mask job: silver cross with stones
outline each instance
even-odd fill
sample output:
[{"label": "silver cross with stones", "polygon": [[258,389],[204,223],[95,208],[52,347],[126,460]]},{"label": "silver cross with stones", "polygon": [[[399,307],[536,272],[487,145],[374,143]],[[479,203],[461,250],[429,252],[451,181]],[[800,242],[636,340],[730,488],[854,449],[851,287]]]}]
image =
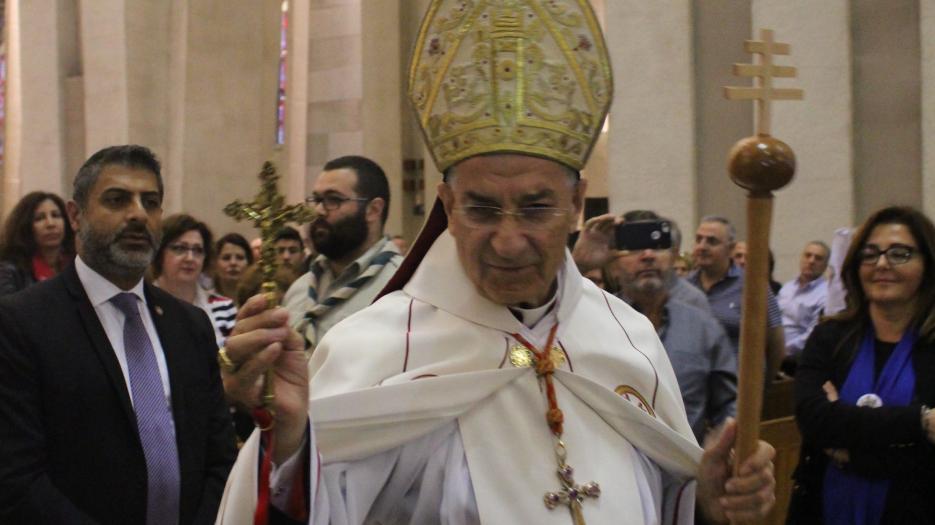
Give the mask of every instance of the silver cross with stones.
[{"label": "silver cross with stones", "polygon": [[560,505],[568,506],[571,513],[574,525],[586,525],[581,509],[581,504],[585,498],[598,498],[600,494],[600,487],[598,483],[592,481],[579,486],[575,485],[573,477],[574,471],[572,467],[563,463],[556,472],[563,486],[559,491],[546,493],[544,497],[545,506],[550,510]]}]

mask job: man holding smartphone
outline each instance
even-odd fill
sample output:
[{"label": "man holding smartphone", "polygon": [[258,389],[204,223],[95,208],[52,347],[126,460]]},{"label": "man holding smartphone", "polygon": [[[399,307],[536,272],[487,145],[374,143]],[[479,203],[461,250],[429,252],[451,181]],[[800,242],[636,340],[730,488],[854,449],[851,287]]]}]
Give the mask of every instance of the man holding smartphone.
[{"label": "man holding smartphone", "polygon": [[[678,250],[679,232],[673,223],[650,211],[627,212],[619,221],[608,215],[591,224],[591,233],[583,235],[575,247],[576,256],[599,251],[598,244],[609,245],[603,265],[605,276],[617,296],[626,301],[650,320],[657,331],[676,374],[689,422],[697,439],[702,443],[708,430],[720,424],[735,412],[737,392],[737,360],[724,330],[707,309],[688,304],[672,293],[672,283],[681,281],[687,287],[707,306],[705,296],[691,285],[674,275],[673,262]],[[613,241],[596,233],[598,224],[601,232],[613,231]]]}]

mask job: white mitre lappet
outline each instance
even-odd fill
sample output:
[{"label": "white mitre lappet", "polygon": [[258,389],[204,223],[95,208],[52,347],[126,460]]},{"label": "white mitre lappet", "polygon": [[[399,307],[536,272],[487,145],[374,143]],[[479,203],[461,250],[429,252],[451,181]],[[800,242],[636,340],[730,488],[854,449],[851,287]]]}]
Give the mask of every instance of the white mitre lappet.
[{"label": "white mitre lappet", "polygon": [[[541,342],[541,331],[523,325],[510,310],[479,295],[462,268],[439,201],[399,271],[375,304],[343,321],[325,336],[309,363],[311,444],[309,500],[313,506],[309,522],[364,523],[370,508],[410,450],[406,446],[452,427],[453,442],[438,483],[451,506],[450,495],[464,495],[483,524],[569,524],[569,508],[562,503],[550,509],[544,500],[564,487],[557,469],[556,438],[547,423],[544,382],[535,369],[513,359],[519,338]],[[426,139],[440,171],[474,155],[509,152],[544,157],[581,170],[598,135],[613,93],[608,56],[594,13],[585,0],[434,0],[422,25],[410,70],[410,94]],[[686,418],[674,373],[652,325],[628,306],[582,278],[568,253],[559,280],[555,306],[538,325],[557,325],[554,388],[564,419],[563,441],[576,486],[597,481],[601,492],[584,497],[579,509],[587,524],[691,523],[694,510],[693,482],[701,454]],[[243,447],[225,490],[217,523],[248,523],[256,504],[259,443],[256,432]],[[343,466],[393,457],[392,463],[359,476]],[[467,492],[448,486],[463,473],[468,479]],[[421,475],[428,476],[434,457]]]}]

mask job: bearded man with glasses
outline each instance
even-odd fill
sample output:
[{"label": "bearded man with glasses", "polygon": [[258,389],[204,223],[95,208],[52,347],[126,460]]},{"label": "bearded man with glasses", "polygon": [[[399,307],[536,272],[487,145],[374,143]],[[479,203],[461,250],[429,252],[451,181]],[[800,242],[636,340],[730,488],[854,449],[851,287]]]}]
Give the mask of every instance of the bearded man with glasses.
[{"label": "bearded man with glasses", "polygon": [[692,518],[696,493],[707,516],[717,522],[762,518],[773,502],[770,447],[764,443],[744,466],[743,475],[727,483],[734,430],[730,425],[704,454],[692,434],[668,358],[651,324],[623,302],[608,295],[580,275],[565,245],[582,209],[587,183],[579,175],[601,130],[612,96],[609,61],[596,17],[586,1],[469,2],[434,0],[424,21],[411,66],[409,94],[436,165],[445,176],[427,223],[379,300],[331,329],[305,364],[300,337],[284,332],[284,311],[263,311],[262,297],[247,302],[226,350],[234,365],[224,373],[229,395],[256,407],[259,391],[251,386],[261,371],[275,366],[275,448],[270,455],[277,468],[269,483],[257,475],[261,448],[255,436],[242,449],[228,486],[218,523],[246,523],[258,503],[256,488],[269,489],[271,506],[301,523],[493,523],[688,523]]},{"label": "bearded man with glasses", "polygon": [[382,168],[370,159],[358,156],[346,156],[329,161],[315,182],[312,193],[306,201],[319,215],[309,226],[308,234],[317,255],[309,264],[308,271],[292,284],[283,299],[283,304],[289,312],[291,326],[304,336],[306,348],[312,348],[338,322],[369,305],[395,272],[402,260],[397,247],[383,232],[388,213],[390,201],[388,181]]}]

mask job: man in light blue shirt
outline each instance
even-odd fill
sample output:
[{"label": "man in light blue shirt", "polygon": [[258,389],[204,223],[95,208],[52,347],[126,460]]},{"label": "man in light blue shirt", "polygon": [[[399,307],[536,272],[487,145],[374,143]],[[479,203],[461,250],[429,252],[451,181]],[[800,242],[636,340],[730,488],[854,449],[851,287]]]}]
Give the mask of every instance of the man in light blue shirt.
[{"label": "man in light blue shirt", "polygon": [[[609,247],[601,265],[613,285],[613,292],[647,317],[653,324],[662,342],[676,375],[689,423],[697,440],[702,444],[708,430],[719,425],[735,412],[737,392],[737,363],[736,354],[723,328],[710,312],[706,298],[702,292],[676,275],[673,269],[673,262],[680,246],[680,233],[675,223],[647,210],[634,210],[623,215],[620,220],[627,222],[657,220],[667,220],[671,229],[671,248],[624,251]],[[594,232],[578,239],[574,250],[580,255],[601,252],[610,241]],[[596,219],[611,226],[616,220],[612,215]],[[684,288],[672,284],[681,282]]]},{"label": "man in light blue shirt", "polygon": [[[740,329],[742,314],[741,310],[744,273],[731,259],[731,254],[736,241],[735,227],[725,218],[716,216],[707,216],[702,219],[696,232],[693,259],[697,269],[689,275],[688,281],[696,286],[706,294],[714,316],[724,327],[735,351],[739,350]],[[767,327],[766,352],[767,382],[774,377],[785,354],[781,315],[776,299],[771,290],[767,290]]]},{"label": "man in light blue shirt", "polygon": [[801,352],[809,335],[822,314],[828,291],[828,282],[823,276],[828,266],[830,249],[823,241],[811,241],[805,246],[800,259],[800,274],[794,279],[784,284],[778,295],[778,301],[782,313],[787,359],[793,359]]}]

